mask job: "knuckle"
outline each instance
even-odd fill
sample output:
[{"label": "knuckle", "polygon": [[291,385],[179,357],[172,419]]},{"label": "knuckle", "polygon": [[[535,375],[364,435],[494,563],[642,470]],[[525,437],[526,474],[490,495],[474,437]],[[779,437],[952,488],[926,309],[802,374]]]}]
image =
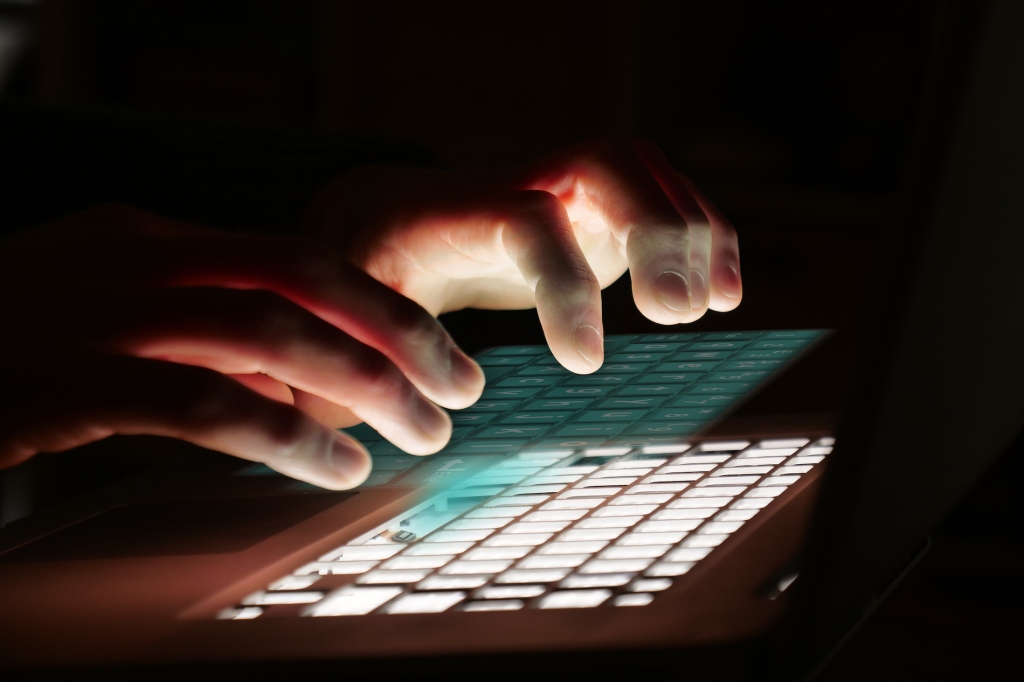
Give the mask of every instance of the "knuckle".
[{"label": "knuckle", "polygon": [[269,442],[279,456],[286,458],[295,453],[306,442],[308,435],[308,429],[306,421],[300,411],[284,405],[268,404],[260,416],[259,424]]},{"label": "knuckle", "polygon": [[191,390],[187,392],[188,397],[183,406],[183,419],[189,427],[205,431],[225,425],[226,422],[233,421],[242,393],[239,386],[214,371],[196,367],[189,369],[189,382]]},{"label": "knuckle", "polygon": [[303,237],[289,237],[287,241],[287,258],[290,269],[306,279],[317,282],[330,282],[336,280],[342,268],[340,261],[330,250],[311,239]]},{"label": "knuckle", "polygon": [[406,382],[400,371],[382,354],[370,348],[365,348],[356,358],[357,380],[360,389],[375,396],[398,396],[404,391]]},{"label": "knuckle", "polygon": [[303,336],[308,326],[308,321],[298,307],[273,292],[254,290],[243,293],[248,302],[249,310],[246,318],[249,322],[249,332],[257,341],[275,344],[286,344],[295,339]]}]

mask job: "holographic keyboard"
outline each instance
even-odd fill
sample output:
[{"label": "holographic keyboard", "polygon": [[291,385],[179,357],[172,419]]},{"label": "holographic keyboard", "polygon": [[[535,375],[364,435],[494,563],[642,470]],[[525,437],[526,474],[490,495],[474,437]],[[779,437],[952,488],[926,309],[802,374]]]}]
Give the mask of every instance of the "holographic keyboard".
[{"label": "holographic keyboard", "polygon": [[688,571],[829,454],[833,439],[798,437],[755,441],[701,439],[695,435],[824,334],[813,330],[613,336],[606,339],[606,365],[593,375],[577,376],[561,370],[545,347],[498,347],[478,357],[489,378],[483,399],[469,409],[452,413],[457,429],[466,429],[440,454],[425,458],[396,454],[365,428],[351,430],[371,449],[379,479],[367,485],[423,486],[425,500],[378,528],[300,566],[219,615],[225,619],[250,619],[266,615],[323,616],[625,606],[642,606]]}]

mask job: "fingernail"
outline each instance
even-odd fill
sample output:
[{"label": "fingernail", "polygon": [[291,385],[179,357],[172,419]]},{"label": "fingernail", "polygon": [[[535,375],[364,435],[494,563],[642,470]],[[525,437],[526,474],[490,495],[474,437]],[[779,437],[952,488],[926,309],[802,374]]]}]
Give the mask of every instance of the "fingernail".
[{"label": "fingernail", "polygon": [[575,332],[575,342],[576,348],[580,355],[589,363],[596,366],[600,366],[603,362],[604,351],[602,334],[598,329],[591,325],[579,325]]},{"label": "fingernail", "polygon": [[354,443],[347,438],[339,434],[335,438],[328,455],[327,462],[330,469],[341,477],[347,487],[353,487],[365,481],[371,470],[372,466],[369,456],[358,444]]},{"label": "fingernail", "polygon": [[673,271],[665,271],[659,275],[655,282],[655,290],[658,298],[663,305],[676,312],[689,313],[691,309],[689,287],[686,280],[680,273]]},{"label": "fingernail", "polygon": [[701,309],[706,307],[708,303],[706,281],[702,273],[696,270],[690,270],[690,301],[693,308]]}]

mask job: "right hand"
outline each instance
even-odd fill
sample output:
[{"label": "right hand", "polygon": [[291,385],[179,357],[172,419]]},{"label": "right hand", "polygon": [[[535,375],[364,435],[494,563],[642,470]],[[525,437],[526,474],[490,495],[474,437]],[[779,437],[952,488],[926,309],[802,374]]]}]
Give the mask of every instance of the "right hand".
[{"label": "right hand", "polygon": [[106,205],[0,240],[0,376],[7,399],[0,413],[0,467],[15,465],[39,452],[63,451],[114,434],[163,434],[264,464],[290,476],[336,490],[362,483],[370,469],[370,456],[358,442],[332,428],[363,420],[401,448],[418,455],[435,453],[450,439],[451,420],[436,404],[455,409],[469,406],[479,397],[485,380],[479,367],[465,355],[427,311],[350,265],[318,242],[296,237],[237,235],[168,220],[136,209]]}]

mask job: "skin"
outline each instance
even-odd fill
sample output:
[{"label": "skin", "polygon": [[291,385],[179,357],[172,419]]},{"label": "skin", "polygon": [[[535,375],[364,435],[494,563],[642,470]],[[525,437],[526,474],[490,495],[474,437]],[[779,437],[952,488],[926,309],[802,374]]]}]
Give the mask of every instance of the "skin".
[{"label": "skin", "polygon": [[653,145],[629,139],[597,139],[521,168],[475,173],[384,167],[364,167],[324,186],[310,207],[302,238],[235,235],[173,221],[123,206],[101,206],[3,240],[0,256],[0,311],[10,332],[0,337],[0,372],[13,404],[0,415],[0,466],[10,466],[39,453],[65,450],[115,434],[161,434],[266,464],[283,473],[327,488],[346,489],[362,482],[372,466],[364,447],[333,429],[364,420],[397,445],[414,454],[430,454],[445,446],[452,422],[439,406],[456,409],[472,405],[483,389],[484,375],[433,319],[440,313],[466,307],[501,309],[536,307],[551,350],[565,367],[579,373],[595,372],[603,360],[600,290],[630,270],[636,304],[647,317],[662,324],[689,323],[710,310],[733,310],[742,296],[736,232]]}]

